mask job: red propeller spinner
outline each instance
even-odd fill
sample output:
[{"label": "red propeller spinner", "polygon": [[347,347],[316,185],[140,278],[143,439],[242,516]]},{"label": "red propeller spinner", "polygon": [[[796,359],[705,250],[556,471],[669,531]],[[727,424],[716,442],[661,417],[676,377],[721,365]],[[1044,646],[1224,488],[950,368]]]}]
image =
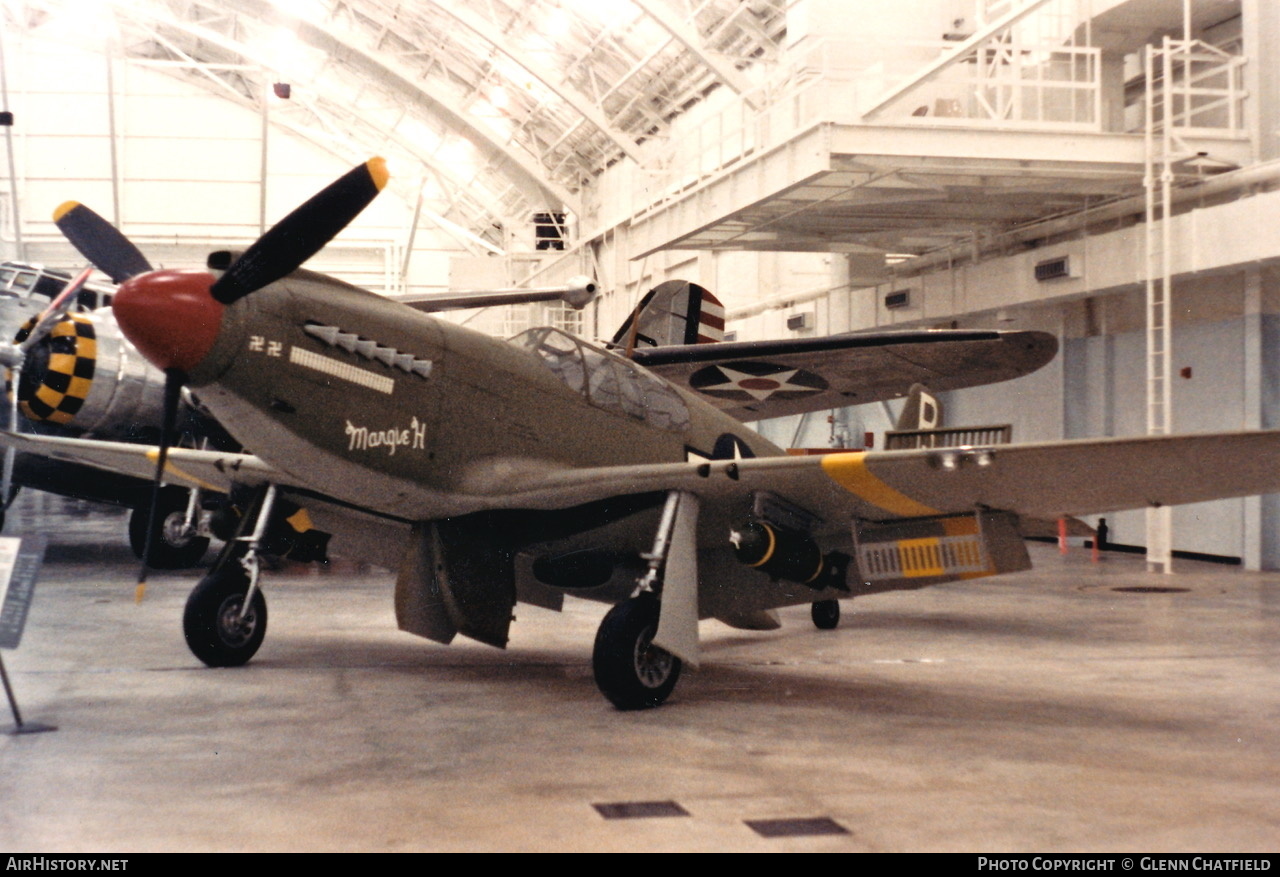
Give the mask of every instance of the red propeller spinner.
[{"label": "red propeller spinner", "polygon": [[120,286],[113,300],[113,310],[123,333],[151,363],[164,370],[173,369],[189,372],[203,360],[217,339],[225,306],[212,297],[209,290],[215,279],[213,275],[201,270],[160,270],[140,274],[129,279]]}]

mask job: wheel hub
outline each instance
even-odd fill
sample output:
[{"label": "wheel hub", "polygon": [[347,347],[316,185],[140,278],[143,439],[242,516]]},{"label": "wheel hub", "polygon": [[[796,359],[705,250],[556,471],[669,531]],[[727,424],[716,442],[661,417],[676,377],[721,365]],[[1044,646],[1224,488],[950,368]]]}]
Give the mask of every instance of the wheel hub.
[{"label": "wheel hub", "polygon": [[185,527],[185,513],[174,512],[165,517],[161,531],[166,543],[174,547],[182,547],[189,543],[193,534]]},{"label": "wheel hub", "polygon": [[648,688],[658,688],[667,680],[671,673],[674,662],[674,656],[652,643],[654,632],[651,628],[637,639],[634,660],[637,679]]},{"label": "wheel hub", "polygon": [[235,595],[224,600],[218,612],[217,627],[219,638],[229,646],[240,647],[249,641],[255,631],[257,623],[257,613],[251,608],[242,618],[241,613],[244,602],[244,595]]}]

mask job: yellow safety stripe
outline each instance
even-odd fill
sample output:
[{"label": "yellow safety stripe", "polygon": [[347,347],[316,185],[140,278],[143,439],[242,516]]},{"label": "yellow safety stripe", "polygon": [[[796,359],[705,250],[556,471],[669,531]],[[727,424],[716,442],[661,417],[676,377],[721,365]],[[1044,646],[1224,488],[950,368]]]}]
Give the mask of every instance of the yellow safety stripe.
[{"label": "yellow safety stripe", "polygon": [[[164,471],[168,474],[172,474],[206,490],[221,492],[223,488],[184,471],[173,465],[172,461],[167,458]],[[148,460],[155,462],[159,457],[159,448],[148,450],[145,455]]]},{"label": "yellow safety stripe", "polygon": [[821,459],[822,468],[831,479],[851,493],[891,513],[906,517],[917,517],[939,514],[937,510],[911,498],[885,483],[867,470],[865,460],[866,452],[826,454]]}]

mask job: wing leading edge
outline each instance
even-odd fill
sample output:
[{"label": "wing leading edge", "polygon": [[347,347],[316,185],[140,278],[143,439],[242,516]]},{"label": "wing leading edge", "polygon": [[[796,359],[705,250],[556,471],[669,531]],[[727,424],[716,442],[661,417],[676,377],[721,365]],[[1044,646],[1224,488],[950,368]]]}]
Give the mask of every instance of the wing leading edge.
[{"label": "wing leading edge", "polygon": [[[14,448],[20,452],[68,462],[83,464],[149,481],[154,477],[157,453],[157,447],[118,442],[20,434],[0,431],[0,445]],[[221,492],[228,492],[233,484],[255,485],[270,482],[285,486],[301,486],[257,457],[249,454],[170,448],[165,473],[165,483]]]},{"label": "wing leading edge", "polygon": [[711,502],[738,498],[753,491],[769,491],[797,503],[833,526],[846,526],[852,518],[877,521],[970,513],[977,509],[993,509],[1043,519],[1280,492],[1280,430],[1267,431],[1080,440],[985,447],[834,453],[822,456],[757,458],[734,461],[568,469],[511,479],[487,498],[491,508],[557,508],[617,495],[664,490],[690,491]]}]

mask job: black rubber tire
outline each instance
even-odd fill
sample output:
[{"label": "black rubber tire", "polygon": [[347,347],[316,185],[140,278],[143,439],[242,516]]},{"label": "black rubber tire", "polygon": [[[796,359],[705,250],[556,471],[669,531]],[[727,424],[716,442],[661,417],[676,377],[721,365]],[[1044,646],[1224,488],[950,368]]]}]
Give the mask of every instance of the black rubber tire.
[{"label": "black rubber tire", "polygon": [[656,707],[666,700],[678,681],[682,667],[680,659],[651,643],[658,626],[659,602],[652,594],[643,594],[618,604],[606,614],[598,630],[593,651],[593,670],[597,687],[618,710],[635,710]]},{"label": "black rubber tire", "polygon": [[217,572],[206,575],[191,592],[184,611],[183,628],[187,643],[193,654],[209,667],[242,666],[254,656],[264,639],[267,626],[267,606],[261,590],[255,591],[250,610],[243,622],[238,619],[248,588],[248,575],[238,563],[231,562]]},{"label": "black rubber tire", "polygon": [[[187,496],[185,491],[161,491],[154,535],[148,567],[161,570],[186,569],[197,566],[208,550],[210,543],[209,537],[195,535],[179,539],[172,536],[178,531],[185,516],[187,507]],[[136,557],[142,560],[146,546],[147,528],[150,518],[149,507],[143,506],[134,509],[131,513],[128,526],[130,546]]]},{"label": "black rubber tire", "polygon": [[811,606],[811,617],[814,624],[819,630],[831,630],[837,628],[839,624],[841,611],[839,602],[833,599],[816,601]]}]

